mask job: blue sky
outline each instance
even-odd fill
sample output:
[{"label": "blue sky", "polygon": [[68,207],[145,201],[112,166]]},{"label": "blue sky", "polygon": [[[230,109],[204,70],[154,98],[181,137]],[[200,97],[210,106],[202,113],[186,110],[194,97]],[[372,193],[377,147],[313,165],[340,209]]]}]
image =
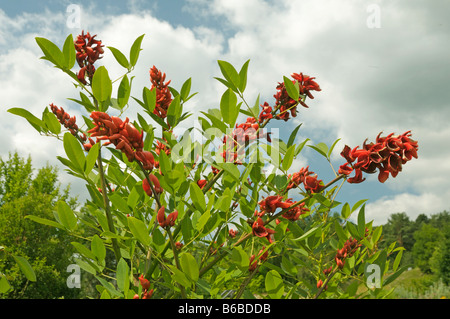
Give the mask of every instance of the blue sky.
[{"label": "blue sky", "polygon": [[[303,123],[297,143],[308,137],[315,143],[322,142],[329,144],[341,137],[333,156],[333,164],[336,169],[342,162],[339,152],[345,144],[352,146],[361,145],[365,139],[374,140],[379,132],[400,134],[410,129],[419,143],[419,159],[407,163],[398,177],[380,185],[375,174],[359,185],[345,184],[337,200],[353,202],[367,197],[367,217],[383,224],[391,213],[405,211],[413,220],[420,213],[432,214],[450,208],[450,127],[447,122],[450,117],[449,62],[450,25],[447,19],[450,8],[447,0],[428,2],[416,0],[382,1],[283,0],[277,1],[250,0],[126,1],[31,1],[19,0],[0,3],[0,89],[2,97],[0,122],[2,147],[0,154],[3,158],[16,149],[23,156],[31,155],[36,168],[49,163],[59,165],[55,155],[65,156],[60,142],[38,134],[23,120],[5,112],[9,107],[24,107],[39,115],[45,106],[53,102],[79,118],[83,114],[81,109],[68,101],[67,97],[78,97],[68,78],[38,58],[42,55],[34,40],[36,36],[45,37],[60,45],[70,32],[75,36],[83,29],[96,34],[106,44],[127,52],[133,40],[144,33],[143,50],[134,74],[134,96],[139,97],[142,86],[149,86],[148,71],[152,64],[166,72],[175,89],[192,76],[193,90],[200,93],[185,107],[196,115],[201,110],[217,107],[224,89],[213,77],[221,75],[216,60],[227,60],[238,68],[250,58],[249,76],[246,97],[251,104],[260,93],[262,101],[272,103],[276,85],[286,74],[303,72],[315,77],[322,88],[293,121],[276,121],[270,127],[278,128],[285,139],[296,125]],[[325,182],[333,177],[329,165],[307,148],[293,164],[292,172],[308,164]],[[81,8],[80,27],[69,28],[67,22],[71,14],[66,10],[71,3]],[[61,183],[71,183],[73,191],[82,195],[86,191],[78,182],[62,171]],[[106,54],[101,63],[107,66],[110,74],[120,76],[121,68],[115,65],[111,54]],[[135,118],[138,107],[130,106],[127,116]]]}]

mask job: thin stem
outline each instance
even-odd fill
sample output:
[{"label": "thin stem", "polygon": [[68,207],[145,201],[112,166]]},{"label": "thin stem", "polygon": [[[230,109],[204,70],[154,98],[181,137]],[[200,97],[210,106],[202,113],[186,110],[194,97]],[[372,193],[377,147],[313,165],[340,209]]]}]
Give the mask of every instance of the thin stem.
[{"label": "thin stem", "polygon": [[[170,244],[171,244],[174,258],[177,269],[179,269],[181,272],[181,268],[178,256],[178,252],[175,246],[175,245],[170,228],[167,228],[166,231],[168,233]],[[180,284],[179,286],[181,293],[181,295],[183,299],[187,299],[185,288]]]},{"label": "thin stem", "polygon": [[[113,220],[110,208],[109,199],[106,191],[107,187],[102,161],[101,153],[101,149],[99,149],[98,160],[97,159],[98,164],[98,168],[103,191],[102,193],[104,206],[109,230],[110,231],[115,234],[115,229]],[[118,243],[117,238],[112,238],[112,244],[115,255],[117,261],[119,261],[121,257],[121,255]]]},{"label": "thin stem", "polygon": [[241,285],[238,292],[236,294],[233,299],[240,299],[240,298],[245,290],[245,289],[252,279],[256,273],[257,273],[260,266],[260,264],[257,265],[257,266],[249,275]]},{"label": "thin stem", "polygon": [[317,299],[319,296],[323,291],[326,287],[328,283],[337,271],[338,271],[338,267],[336,265],[336,268],[330,273],[325,281],[319,289],[315,296],[314,295],[313,299]]}]

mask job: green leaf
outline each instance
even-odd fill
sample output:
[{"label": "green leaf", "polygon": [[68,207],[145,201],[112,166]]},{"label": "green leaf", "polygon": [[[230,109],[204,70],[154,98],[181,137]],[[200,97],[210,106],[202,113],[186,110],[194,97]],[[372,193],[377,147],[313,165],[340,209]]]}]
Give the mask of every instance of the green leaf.
[{"label": "green leaf", "polygon": [[104,66],[100,66],[95,72],[92,81],[92,91],[94,96],[97,101],[102,102],[108,101],[111,97],[112,89],[112,83],[107,70]]},{"label": "green leaf", "polygon": [[176,268],[175,266],[171,265],[167,265],[170,270],[172,271],[173,275],[172,277],[174,281],[181,285],[185,287],[189,287],[191,286],[191,282],[182,271]]},{"label": "green leaf", "polygon": [[199,217],[195,226],[197,231],[202,231],[205,226],[210,219],[211,215],[211,211],[209,210],[208,210]]},{"label": "green leaf", "polygon": [[317,227],[314,227],[310,229],[299,237],[295,239],[292,240],[296,241],[300,241],[305,239],[312,235],[318,230],[321,228],[319,226],[315,226]]},{"label": "green leaf", "polygon": [[95,260],[96,258],[95,254],[85,246],[83,244],[76,242],[71,242],[71,243],[81,255],[85,257],[90,259]]},{"label": "green leaf", "polygon": [[118,89],[117,98],[117,102],[120,108],[121,109],[127,105],[130,95],[131,89],[129,80],[126,74],[122,79]]},{"label": "green leaf", "polygon": [[65,63],[64,65],[67,70],[69,70],[74,66],[76,59],[76,53],[74,45],[74,42],[72,34],[69,34],[67,37],[63,46],[63,54],[65,59]]},{"label": "green leaf", "polygon": [[132,212],[128,205],[126,200],[118,193],[114,192],[109,197],[111,201],[116,208],[117,209],[123,213],[128,214],[132,213]]},{"label": "green leaf", "polygon": [[102,240],[96,235],[95,234],[92,238],[91,245],[91,250],[99,264],[103,264],[104,260],[106,256],[106,249]]},{"label": "green leaf", "polygon": [[43,120],[47,129],[51,132],[55,134],[59,134],[61,131],[61,125],[56,116],[56,115],[51,112],[48,111],[43,113]]},{"label": "green leaf", "polygon": [[206,208],[206,203],[203,192],[197,184],[193,182],[191,182],[190,187],[190,193],[191,199],[196,208],[202,212],[204,212]]},{"label": "green leaf", "polygon": [[116,273],[116,277],[117,285],[120,290],[120,291],[124,291],[124,292],[128,290],[130,281],[129,280],[129,276],[130,270],[128,265],[126,261],[122,258],[121,257],[117,265]]},{"label": "green leaf", "polygon": [[284,286],[282,278],[280,274],[275,270],[271,270],[266,274],[265,281],[265,288],[267,292],[272,299],[280,299],[282,296],[284,292]]},{"label": "green leaf", "polygon": [[237,92],[239,90],[237,89],[240,85],[240,77],[237,71],[236,70],[229,62],[218,60],[218,63],[221,71],[226,80],[227,80],[230,87],[233,91]]},{"label": "green leaf", "polygon": [[172,101],[169,106],[167,113],[167,120],[170,126],[173,127],[179,122],[179,119],[182,113],[182,107],[180,101],[180,95],[177,95]]},{"label": "green leaf", "polygon": [[347,236],[342,227],[336,219],[334,222],[334,224],[336,233],[340,241],[345,242],[347,240]]},{"label": "green leaf", "polygon": [[332,152],[336,145],[340,140],[341,139],[337,139],[332,145],[329,150],[327,156],[328,154],[328,158],[330,158]]},{"label": "green leaf", "polygon": [[291,133],[287,144],[287,147],[289,147],[293,145],[298,131],[302,125],[304,123],[300,123]]},{"label": "green leaf", "polygon": [[52,226],[52,227],[61,228],[61,225],[54,221],[46,219],[33,215],[28,215],[24,217],[34,221],[35,222],[45,225]]},{"label": "green leaf", "polygon": [[248,67],[250,60],[247,60],[244,64],[239,72],[239,91],[243,93],[245,90],[247,82],[247,79]]},{"label": "green leaf", "polygon": [[383,283],[384,286],[388,285],[390,283],[400,276],[403,272],[409,268],[409,265],[405,265],[399,269],[393,274],[386,278]]},{"label": "green leaf", "polygon": [[190,92],[191,86],[191,78],[188,78],[183,84],[180,92],[181,98],[184,101],[186,101],[188,98]]},{"label": "green leaf", "polygon": [[59,67],[62,68],[65,66],[66,60],[63,54],[59,48],[54,43],[47,39],[39,37],[34,38],[44,54],[46,59],[54,64]]},{"label": "green leaf", "polygon": [[85,161],[85,157],[83,151],[79,142],[70,132],[66,132],[64,135],[63,139],[63,143],[66,154],[71,162],[76,168],[78,172],[82,172],[84,171]]},{"label": "green leaf", "polygon": [[249,265],[249,258],[247,254],[240,246],[237,246],[233,248],[231,254],[231,259],[235,265],[236,264],[238,267],[243,268],[247,268]]},{"label": "green leaf", "polygon": [[144,107],[149,113],[153,113],[154,110],[156,105],[156,88],[154,88],[151,90],[146,87],[144,87],[143,90],[143,97]]},{"label": "green leaf", "polygon": [[144,34],[143,34],[137,38],[130,49],[130,64],[133,68],[135,66],[139,57],[140,52],[142,49],[141,50],[141,45],[143,38],[146,35]]},{"label": "green leaf", "polygon": [[8,281],[4,275],[1,275],[0,284],[0,294],[8,292],[11,288],[11,287]]},{"label": "green leaf", "polygon": [[328,146],[324,143],[321,142],[314,146],[312,145],[306,145],[309,147],[315,150],[320,154],[324,156],[324,157],[328,159]]},{"label": "green leaf", "polygon": [[236,106],[237,104],[237,99],[236,95],[231,89],[227,89],[224,93],[221,98],[220,105],[220,109],[223,120],[232,127],[234,126],[239,111]]},{"label": "green leaf", "polygon": [[36,281],[36,276],[34,271],[31,265],[30,264],[24,257],[13,255],[13,257],[15,260],[20,269],[27,279],[34,282]]},{"label": "green leaf", "polygon": [[84,171],[87,176],[92,170],[95,165],[96,161],[98,157],[100,147],[100,143],[97,143],[93,145],[86,156],[85,167]]},{"label": "green leaf", "polygon": [[301,152],[305,145],[310,139],[308,138],[306,139],[301,143],[300,143],[296,149],[295,154],[295,156],[299,156],[297,155]]},{"label": "green leaf", "polygon": [[[122,297],[123,297],[123,294],[116,290],[116,289],[112,283],[107,281],[101,277],[95,276],[100,282],[105,289],[106,287],[106,289],[111,296]],[[102,294],[103,296],[103,293]]]},{"label": "green leaf", "polygon": [[341,211],[341,215],[343,219],[348,219],[351,214],[351,212],[350,207],[348,203],[345,203],[342,208]]},{"label": "green leaf", "polygon": [[57,202],[57,213],[59,221],[66,229],[70,230],[74,230],[77,224],[77,219],[74,213],[70,207],[67,203],[61,200]]},{"label": "green leaf", "polygon": [[295,146],[296,145],[291,145],[288,149],[283,159],[282,164],[282,169],[285,171],[287,171],[291,166],[294,158]]},{"label": "green leaf", "polygon": [[181,267],[183,271],[191,281],[195,282],[198,280],[199,276],[199,267],[197,262],[195,258],[190,254],[186,252],[181,255],[180,260]]},{"label": "green leaf", "polygon": [[127,69],[131,68],[130,67],[130,63],[128,61],[128,60],[122,52],[116,48],[109,46],[106,47],[113,53],[113,55],[118,63],[123,67]]},{"label": "green leaf", "polygon": [[403,252],[403,250],[400,250],[397,254],[393,264],[393,271],[395,272],[397,270],[402,258]]},{"label": "green leaf", "polygon": [[146,246],[149,246],[150,242],[150,239],[149,232],[145,224],[141,220],[137,219],[134,217],[127,217],[129,227],[131,232],[136,239]]},{"label": "green leaf", "polygon": [[364,237],[365,229],[365,205],[363,205],[360,210],[358,214],[358,231],[360,235],[361,238]]},{"label": "green leaf", "polygon": [[45,127],[45,123],[42,120],[38,118],[28,111],[22,108],[19,108],[15,107],[17,108],[12,108],[8,109],[8,112],[12,114],[20,116],[26,119],[37,131],[41,132],[43,127]]},{"label": "green leaf", "polygon": [[288,94],[293,100],[298,101],[299,97],[299,85],[297,81],[295,81],[295,85],[290,79],[285,76],[283,77],[286,90]]}]

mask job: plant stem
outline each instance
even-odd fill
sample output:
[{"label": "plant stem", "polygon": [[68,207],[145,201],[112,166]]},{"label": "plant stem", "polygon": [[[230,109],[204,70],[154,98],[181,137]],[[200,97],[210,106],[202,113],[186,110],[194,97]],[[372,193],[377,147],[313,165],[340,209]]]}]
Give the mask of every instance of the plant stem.
[{"label": "plant stem", "polygon": [[[106,192],[107,188],[103,166],[102,161],[101,153],[101,149],[99,149],[98,159],[97,159],[100,178],[102,186],[102,193],[104,206],[109,230],[110,231],[115,234],[115,229],[110,208],[109,199]],[[121,257],[121,255],[118,243],[117,238],[112,238],[112,244],[115,256],[117,261],[119,261]]]},{"label": "plant stem", "polygon": [[257,265],[257,266],[249,275],[241,285],[238,292],[236,294],[233,299],[240,299],[240,298],[245,290],[245,289],[250,282],[251,280],[258,271],[260,264]]},{"label": "plant stem", "polygon": [[[172,249],[175,262],[177,269],[181,270],[182,272],[178,256],[178,252],[175,246],[175,245],[172,234],[169,227],[166,230],[167,234],[168,232],[169,239]],[[179,283],[180,292],[181,290],[181,295],[183,299],[187,299],[185,288],[180,284]]]},{"label": "plant stem", "polygon": [[317,299],[319,296],[323,291],[326,287],[328,283],[334,275],[338,270],[338,269],[337,265],[336,268],[330,273],[325,281],[319,289],[315,296],[314,295],[313,299]]}]

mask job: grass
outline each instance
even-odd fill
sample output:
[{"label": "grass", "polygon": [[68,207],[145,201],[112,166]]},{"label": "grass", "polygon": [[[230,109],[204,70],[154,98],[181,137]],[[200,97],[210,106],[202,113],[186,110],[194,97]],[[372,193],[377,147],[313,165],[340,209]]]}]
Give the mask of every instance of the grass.
[{"label": "grass", "polygon": [[442,281],[437,279],[434,275],[426,274],[422,273],[418,267],[404,272],[394,281],[390,284],[386,286],[387,290],[394,288],[394,292],[389,297],[395,299],[445,299],[450,298],[450,286],[446,286]]}]

